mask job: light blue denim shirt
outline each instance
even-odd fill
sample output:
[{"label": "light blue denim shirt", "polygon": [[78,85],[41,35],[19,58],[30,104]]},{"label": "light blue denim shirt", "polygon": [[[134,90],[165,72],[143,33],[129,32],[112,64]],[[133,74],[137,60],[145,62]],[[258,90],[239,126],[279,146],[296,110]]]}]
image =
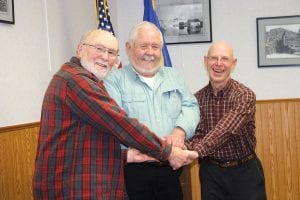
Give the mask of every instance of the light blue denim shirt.
[{"label": "light blue denim shirt", "polygon": [[186,134],[186,138],[191,138],[194,134],[197,125],[199,121],[199,107],[196,99],[187,87],[181,75],[173,69],[168,67],[162,67],[155,76],[153,89],[146,84],[139,76],[130,64],[120,69],[113,71],[104,81],[105,86],[109,94],[117,103],[121,107],[125,110],[130,117],[136,118],[159,136],[162,137],[169,135],[176,126],[182,127]]}]

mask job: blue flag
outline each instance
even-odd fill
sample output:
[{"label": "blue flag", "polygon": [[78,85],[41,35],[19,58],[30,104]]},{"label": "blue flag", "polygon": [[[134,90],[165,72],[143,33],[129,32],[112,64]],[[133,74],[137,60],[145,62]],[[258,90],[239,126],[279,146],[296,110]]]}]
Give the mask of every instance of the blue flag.
[{"label": "blue flag", "polygon": [[[152,0],[144,0],[144,15],[143,20],[146,21],[150,22],[154,24],[161,30],[160,24],[157,16],[153,7]],[[162,52],[164,60],[164,65],[170,67],[172,67],[172,65],[170,57],[164,40],[163,38],[163,45]]]},{"label": "blue flag", "polygon": [[97,4],[98,6],[98,14],[99,20],[98,29],[105,30],[106,30],[113,33],[114,36],[114,32],[111,21],[110,20],[110,16],[109,9],[107,5],[107,1],[105,0],[98,0]]}]

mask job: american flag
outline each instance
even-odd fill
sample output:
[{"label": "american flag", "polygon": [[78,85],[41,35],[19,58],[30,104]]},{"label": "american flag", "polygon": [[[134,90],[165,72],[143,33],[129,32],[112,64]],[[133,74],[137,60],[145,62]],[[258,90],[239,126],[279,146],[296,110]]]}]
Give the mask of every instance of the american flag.
[{"label": "american flag", "polygon": [[98,10],[98,14],[99,20],[98,29],[105,30],[112,32],[114,35],[114,32],[111,21],[110,20],[109,8],[107,4],[107,0],[97,0]]},{"label": "american flag", "polygon": [[[109,8],[107,4],[107,0],[96,0],[97,5],[98,13],[99,20],[98,29],[105,30],[106,30],[110,32],[114,35],[115,35],[114,32],[111,21],[110,22],[110,17]],[[117,68],[122,68],[122,64],[120,60],[120,57],[118,57],[119,62]]]}]

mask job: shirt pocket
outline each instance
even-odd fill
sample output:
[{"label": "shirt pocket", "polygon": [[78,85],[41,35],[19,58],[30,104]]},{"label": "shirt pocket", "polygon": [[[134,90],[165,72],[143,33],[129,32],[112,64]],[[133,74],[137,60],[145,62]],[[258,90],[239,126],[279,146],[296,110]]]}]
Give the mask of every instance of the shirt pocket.
[{"label": "shirt pocket", "polygon": [[175,90],[164,92],[163,95],[163,101],[164,109],[167,115],[172,119],[177,119],[179,115],[181,112],[182,105],[181,104],[181,94],[178,89],[173,89]]},{"label": "shirt pocket", "polygon": [[122,95],[122,106],[127,113],[128,113],[130,117],[136,117],[140,116],[140,115],[144,110],[145,112],[146,99],[145,95],[141,94],[126,94]]}]

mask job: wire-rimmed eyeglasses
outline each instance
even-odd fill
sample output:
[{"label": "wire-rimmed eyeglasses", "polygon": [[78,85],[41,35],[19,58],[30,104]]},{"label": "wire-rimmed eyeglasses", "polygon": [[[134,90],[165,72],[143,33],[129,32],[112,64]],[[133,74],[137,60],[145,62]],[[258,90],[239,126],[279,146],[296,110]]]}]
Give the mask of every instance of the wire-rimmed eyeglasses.
[{"label": "wire-rimmed eyeglasses", "polygon": [[85,43],[81,44],[84,45],[92,47],[96,50],[97,53],[101,54],[101,55],[106,53],[107,52],[109,58],[116,58],[118,56],[118,52],[112,49],[106,48],[105,46],[99,45],[94,45]]}]

